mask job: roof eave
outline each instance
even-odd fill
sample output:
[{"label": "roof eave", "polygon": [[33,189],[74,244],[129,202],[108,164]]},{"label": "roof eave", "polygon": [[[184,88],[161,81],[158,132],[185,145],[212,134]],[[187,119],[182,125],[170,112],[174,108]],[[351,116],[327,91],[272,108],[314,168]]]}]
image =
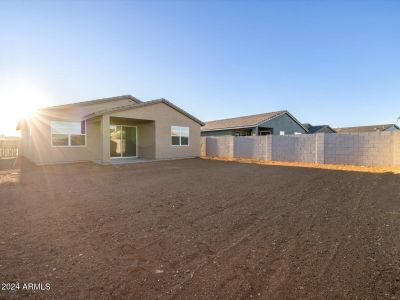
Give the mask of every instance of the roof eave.
[{"label": "roof eave", "polygon": [[40,110],[54,110],[65,109],[76,106],[92,105],[102,103],[108,102],[125,99],[128,99],[138,104],[143,102],[140,100],[136,98],[131,95],[122,95],[120,96],[110,97],[84,101],[59,105],[41,108]]},{"label": "roof eave", "polygon": [[177,106],[171,102],[163,98],[159,99],[143,102],[136,104],[128,105],[120,107],[120,109],[117,108],[113,110],[109,111],[100,112],[94,113],[89,114],[83,117],[84,120],[88,120],[99,116],[108,115],[118,112],[150,105],[158,104],[159,103],[163,103],[167,105],[177,111],[196,122],[197,123],[201,126],[205,126],[205,123],[195,117]]}]

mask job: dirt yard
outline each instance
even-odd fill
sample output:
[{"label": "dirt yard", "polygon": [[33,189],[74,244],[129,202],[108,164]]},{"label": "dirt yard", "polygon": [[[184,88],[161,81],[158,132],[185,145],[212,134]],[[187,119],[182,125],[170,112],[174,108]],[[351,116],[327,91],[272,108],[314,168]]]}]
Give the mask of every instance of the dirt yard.
[{"label": "dirt yard", "polygon": [[113,166],[101,166],[93,164],[62,165],[42,168],[21,162],[13,166],[12,161],[0,160],[0,283],[50,283],[51,289],[42,291],[22,290],[12,293],[0,290],[0,298],[21,297],[67,299],[172,299],[270,299],[329,298],[396,299],[400,297],[400,175],[353,172],[274,166],[268,166],[196,159],[185,160]]}]

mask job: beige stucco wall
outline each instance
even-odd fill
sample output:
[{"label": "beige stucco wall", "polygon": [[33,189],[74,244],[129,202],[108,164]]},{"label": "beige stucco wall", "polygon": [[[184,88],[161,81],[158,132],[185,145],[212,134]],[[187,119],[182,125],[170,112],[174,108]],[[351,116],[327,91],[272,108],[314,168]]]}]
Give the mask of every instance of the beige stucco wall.
[{"label": "beige stucco wall", "polygon": [[145,122],[147,123],[142,123],[138,125],[138,144],[139,148],[138,152],[139,158],[149,159],[152,160],[156,159],[156,154],[155,131],[155,122]]},{"label": "beige stucco wall", "polygon": [[[200,156],[200,125],[196,122],[163,103],[145,106],[130,110],[119,112],[88,120],[87,124],[86,147],[52,147],[51,142],[51,133],[50,122],[54,120],[65,121],[81,121],[84,115],[105,109],[133,103],[128,99],[93,105],[86,107],[68,108],[59,110],[43,111],[29,123],[32,130],[32,135],[30,139],[28,127],[24,127],[22,131],[23,156],[38,164],[49,164],[69,162],[88,161],[103,163],[110,163],[109,134],[109,125],[114,123],[115,118],[130,118],[129,123],[134,123],[138,128],[138,157],[146,159],[164,159],[194,157]],[[172,146],[171,139],[171,126],[188,126],[190,131],[189,146]]]}]

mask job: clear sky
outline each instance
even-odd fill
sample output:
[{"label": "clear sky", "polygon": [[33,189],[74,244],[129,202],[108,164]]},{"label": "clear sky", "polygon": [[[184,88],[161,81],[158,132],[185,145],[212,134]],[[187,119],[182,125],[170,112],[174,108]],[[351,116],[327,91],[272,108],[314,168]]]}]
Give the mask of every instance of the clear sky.
[{"label": "clear sky", "polygon": [[400,113],[400,1],[148,1],[0,1],[0,133],[12,134],[18,117],[27,113],[38,105],[59,104],[127,94],[146,100],[166,98],[204,121],[222,118],[286,109],[303,122],[341,126],[381,123],[395,123]]}]

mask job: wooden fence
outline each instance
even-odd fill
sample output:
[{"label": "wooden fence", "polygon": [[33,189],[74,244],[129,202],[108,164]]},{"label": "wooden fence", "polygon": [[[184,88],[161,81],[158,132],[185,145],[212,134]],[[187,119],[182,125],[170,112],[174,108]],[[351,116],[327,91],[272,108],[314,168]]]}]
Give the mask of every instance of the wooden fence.
[{"label": "wooden fence", "polygon": [[0,138],[0,158],[8,158],[17,157],[19,153],[19,150],[20,140],[16,138]]}]

